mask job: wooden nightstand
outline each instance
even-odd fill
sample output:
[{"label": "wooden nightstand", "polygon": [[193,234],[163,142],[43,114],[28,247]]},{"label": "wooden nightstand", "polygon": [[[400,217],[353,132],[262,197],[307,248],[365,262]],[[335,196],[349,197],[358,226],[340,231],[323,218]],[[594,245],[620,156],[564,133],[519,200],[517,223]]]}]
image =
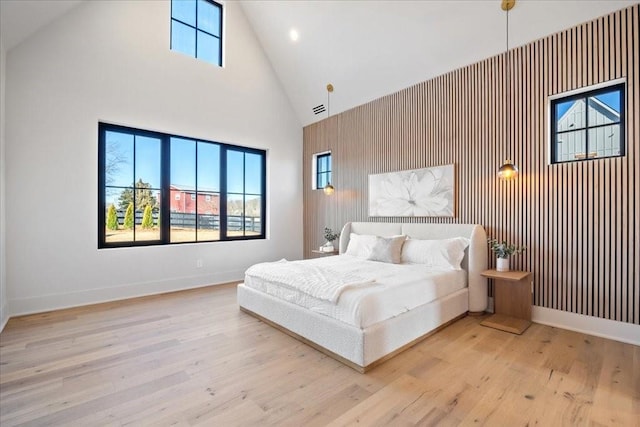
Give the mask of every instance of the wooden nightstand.
[{"label": "wooden nightstand", "polygon": [[530,326],[531,322],[532,293],[531,284],[533,277],[533,273],[522,271],[515,271],[501,272],[494,269],[482,272],[481,275],[494,280],[494,314],[480,323],[483,325],[515,334],[521,334]]},{"label": "wooden nightstand", "polygon": [[311,251],[312,253],[317,254],[324,256],[338,255],[338,251],[336,250],[329,252],[321,251],[316,249]]}]

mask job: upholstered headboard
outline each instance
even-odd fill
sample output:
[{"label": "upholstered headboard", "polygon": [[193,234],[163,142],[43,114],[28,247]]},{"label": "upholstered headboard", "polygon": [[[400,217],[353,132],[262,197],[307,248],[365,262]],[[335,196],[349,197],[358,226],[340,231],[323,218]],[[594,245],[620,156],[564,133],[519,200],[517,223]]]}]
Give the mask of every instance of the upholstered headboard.
[{"label": "upholstered headboard", "polygon": [[479,274],[488,268],[487,251],[487,237],[483,226],[475,224],[435,224],[399,223],[350,222],[343,227],[340,237],[339,254],[345,254],[351,233],[374,235],[386,237],[396,235],[405,235],[415,239],[436,240],[457,237],[467,237],[470,241],[469,247],[465,251],[465,256],[460,266],[468,273],[469,297],[469,312],[481,312],[487,309],[488,300],[487,279]]}]

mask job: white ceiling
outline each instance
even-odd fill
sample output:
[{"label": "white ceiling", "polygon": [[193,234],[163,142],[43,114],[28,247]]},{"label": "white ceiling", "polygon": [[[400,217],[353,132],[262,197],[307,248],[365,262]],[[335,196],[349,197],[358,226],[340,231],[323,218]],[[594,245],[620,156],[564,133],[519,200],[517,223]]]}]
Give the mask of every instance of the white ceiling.
[{"label": "white ceiling", "polygon": [[[418,0],[412,1],[390,0],[362,1],[302,0],[292,1],[243,0],[241,4],[303,126],[327,117],[326,112],[317,116],[311,111],[314,106],[327,103],[326,83],[332,83],[335,88],[330,100],[330,114],[335,114],[504,51],[506,46],[506,14],[500,9],[500,0]],[[519,0],[510,13],[510,46],[514,47],[633,4],[638,1],[610,0]],[[88,0],[0,0],[0,35],[3,47],[9,50],[72,8]],[[288,34],[293,27],[299,32],[298,42],[292,42]]]},{"label": "white ceiling", "polygon": [[[306,125],[328,117],[326,112],[317,116],[311,111],[314,106],[327,103],[326,83],[332,83],[335,89],[330,98],[330,111],[332,115],[499,53],[506,49],[506,13],[500,8],[501,0],[359,1],[260,1],[244,0],[242,5],[302,124]],[[638,1],[592,0],[573,1],[565,0],[519,0],[509,14],[510,47],[518,46],[633,4]],[[292,42],[288,35],[292,27],[299,32],[298,42]]]},{"label": "white ceiling", "polygon": [[72,8],[80,4],[84,0],[0,0],[0,36],[2,40],[2,45],[7,51],[14,47],[34,33],[68,11]]}]

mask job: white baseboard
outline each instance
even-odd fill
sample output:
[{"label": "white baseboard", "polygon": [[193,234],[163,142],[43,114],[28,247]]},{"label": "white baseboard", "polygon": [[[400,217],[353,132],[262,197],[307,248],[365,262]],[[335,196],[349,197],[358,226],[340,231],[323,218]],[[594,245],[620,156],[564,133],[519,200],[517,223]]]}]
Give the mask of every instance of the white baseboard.
[{"label": "white baseboard", "polygon": [[532,321],[536,323],[557,327],[574,331],[640,346],[640,325],[616,321],[551,309],[537,306],[532,306]]},{"label": "white baseboard", "polygon": [[176,291],[191,289],[242,280],[244,276],[244,270],[240,271],[230,271],[214,275],[210,274],[169,279],[161,281],[141,282],[106,288],[90,289],[77,292],[61,294],[53,294],[35,297],[11,299],[8,304],[11,309],[10,317],[44,312],[87,305],[121,300]]},{"label": "white baseboard", "polygon": [[9,319],[7,304],[3,304],[0,310],[1,315],[0,322],[0,333],[3,331]]},{"label": "white baseboard", "polygon": [[[569,330],[614,340],[640,346],[640,325],[616,321],[578,314],[537,306],[532,306],[532,321],[537,323]],[[493,312],[493,297],[488,298],[488,305],[487,312]]]}]

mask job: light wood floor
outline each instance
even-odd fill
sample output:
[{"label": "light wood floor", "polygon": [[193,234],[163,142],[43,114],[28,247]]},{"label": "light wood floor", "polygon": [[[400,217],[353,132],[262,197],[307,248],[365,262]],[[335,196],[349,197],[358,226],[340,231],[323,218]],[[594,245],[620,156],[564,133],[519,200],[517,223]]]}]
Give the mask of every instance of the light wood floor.
[{"label": "light wood floor", "polygon": [[363,425],[494,425],[503,426],[610,425],[640,426],[640,347],[535,324],[520,337],[478,325],[482,318],[466,317],[364,375],[345,366],[238,310],[234,286],[227,285],[11,319],[0,337],[0,424],[4,427],[16,425],[183,425],[233,426],[238,425],[318,426]]}]

